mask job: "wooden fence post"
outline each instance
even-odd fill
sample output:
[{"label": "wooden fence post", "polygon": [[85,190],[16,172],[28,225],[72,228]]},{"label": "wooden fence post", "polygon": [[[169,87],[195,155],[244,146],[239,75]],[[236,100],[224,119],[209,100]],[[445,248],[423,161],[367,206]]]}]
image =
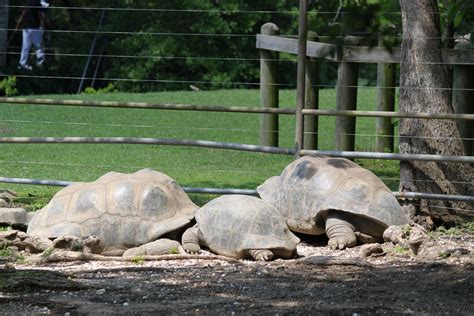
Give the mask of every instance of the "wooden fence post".
[{"label": "wooden fence post", "polygon": [[[316,58],[308,57],[306,67],[306,96],[305,109],[319,109],[319,62]],[[318,149],[318,116],[306,115],[304,118],[304,141],[303,149],[314,150]],[[319,38],[315,32],[310,31],[308,34],[308,41],[318,42]]]},{"label": "wooden fence post", "polygon": [[[279,53],[272,51],[262,49],[260,52],[260,101],[261,107],[268,108],[278,108],[279,104],[279,88],[277,84],[278,66]],[[279,122],[277,114],[262,114],[260,123],[260,144],[263,146],[267,146],[278,147],[278,139],[279,131],[278,122]],[[266,23],[261,28],[261,34],[266,35],[279,35],[279,30],[276,24],[270,23]]]},{"label": "wooden fence post", "polygon": [[9,4],[9,0],[0,0],[0,73],[2,73],[5,68],[6,64],[6,56],[8,40],[8,34],[9,14],[9,10],[8,6]]},{"label": "wooden fence post", "polygon": [[307,14],[308,0],[299,0],[299,16],[298,39],[298,52],[297,75],[297,90],[296,101],[295,124],[295,157],[300,158],[300,151],[303,147],[304,143],[304,116],[302,112],[305,106],[306,88],[306,70],[307,48]]},{"label": "wooden fence post", "polygon": [[[474,99],[474,65],[469,65],[455,64],[453,67],[453,105],[455,113],[464,114],[474,114],[474,107],[472,103]],[[457,123],[466,151],[466,155],[473,156],[474,154],[474,141],[472,140],[474,137],[474,121],[458,120]],[[461,49],[466,50],[471,49],[469,42],[460,42],[455,47],[455,49]]]},{"label": "wooden fence post", "polygon": [[[393,112],[395,109],[395,102],[396,64],[389,64],[379,63],[377,66],[377,102],[376,111],[388,111]],[[394,148],[394,127],[390,118],[376,118],[376,151],[381,152],[393,152]]]},{"label": "wooden fence post", "polygon": [[[356,110],[357,104],[357,93],[359,66],[357,63],[340,62],[338,68],[338,76],[336,90],[336,110]],[[356,119],[355,117],[341,116],[337,116],[336,121],[336,150],[341,151],[354,151],[355,147],[355,135]],[[344,41],[344,45],[358,46],[359,40],[354,37],[346,37]]]}]

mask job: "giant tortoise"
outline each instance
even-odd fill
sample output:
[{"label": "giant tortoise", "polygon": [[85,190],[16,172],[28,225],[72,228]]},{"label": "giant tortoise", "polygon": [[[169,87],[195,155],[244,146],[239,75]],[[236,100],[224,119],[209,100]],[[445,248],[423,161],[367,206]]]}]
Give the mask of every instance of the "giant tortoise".
[{"label": "giant tortoise", "polygon": [[273,206],[256,197],[241,195],[226,195],[215,199],[209,202],[196,212],[196,225],[186,230],[182,237],[183,248],[188,252],[195,253],[200,251],[200,245],[206,246],[215,253],[237,259],[250,258],[260,261],[266,261],[275,257],[290,258],[296,251],[296,247],[300,240],[288,229],[284,219]]},{"label": "giant tortoise", "polygon": [[368,242],[381,241],[384,230],[391,225],[401,225],[409,223],[409,218],[405,215],[396,198],[385,184],[370,171],[361,167],[353,162],[343,158],[333,158],[321,156],[305,156],[289,164],[284,170],[280,176],[271,177],[256,189],[262,199],[274,205],[287,220],[288,227],[293,231],[313,235],[317,235],[326,233],[329,239],[328,245],[333,249],[342,249],[356,245],[358,239],[361,243]]},{"label": "giant tortoise", "polygon": [[192,221],[198,207],[193,203],[182,189],[173,179],[162,173],[148,169],[144,169],[131,174],[126,174],[114,172],[107,173],[94,182],[73,184],[59,191],[44,208],[36,212],[28,226],[27,234],[49,238],[68,236],[84,237],[93,235],[99,237],[105,252],[119,254],[126,249],[153,241],[166,234],[184,227]]}]

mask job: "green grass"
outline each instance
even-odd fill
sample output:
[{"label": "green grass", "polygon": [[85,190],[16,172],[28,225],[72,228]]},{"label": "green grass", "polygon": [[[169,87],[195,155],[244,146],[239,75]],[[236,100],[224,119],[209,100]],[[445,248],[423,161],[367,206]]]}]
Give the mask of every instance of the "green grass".
[{"label": "green grass", "polygon": [[431,239],[435,240],[442,236],[458,236],[464,234],[474,234],[474,222],[470,222],[455,226],[457,227],[446,228],[443,226],[438,227],[434,230],[433,231],[429,231],[428,234]]},{"label": "green grass", "polygon": [[0,249],[0,258],[8,258],[13,256],[14,254],[14,253],[13,249],[6,246],[4,246],[4,247]]},{"label": "green grass", "polygon": [[[108,171],[133,172],[142,168],[151,168],[165,173],[174,178],[183,186],[229,188],[255,188],[269,177],[278,174],[294,158],[287,156],[202,148],[141,145],[25,144],[0,144],[0,177],[47,179],[71,181],[92,181]],[[259,144],[259,114],[251,114],[150,110],[0,104],[0,136],[60,137],[71,136],[145,137],[206,140],[252,144]],[[46,95],[37,97],[44,98],[125,101],[196,104],[231,106],[259,106],[259,90],[221,90],[216,91],[182,92],[169,92],[134,94],[122,93],[83,95]],[[398,161],[382,161],[359,160],[357,162],[370,169],[383,179],[394,191],[398,187]],[[32,198],[41,205],[60,188],[52,187],[0,184],[0,186],[17,191],[25,203]],[[373,150],[375,142],[375,118],[357,118],[356,150]],[[320,149],[333,151],[335,136],[334,131],[335,117],[320,117],[319,136]],[[279,122],[280,128],[279,142],[282,147],[294,147],[294,116],[282,115]],[[358,108],[362,110],[375,110],[375,89],[359,89]],[[336,96],[334,89],[320,91],[320,109],[334,109]],[[280,107],[294,107],[296,95],[294,90],[280,91]],[[200,203],[205,202],[207,198],[192,196]]]}]

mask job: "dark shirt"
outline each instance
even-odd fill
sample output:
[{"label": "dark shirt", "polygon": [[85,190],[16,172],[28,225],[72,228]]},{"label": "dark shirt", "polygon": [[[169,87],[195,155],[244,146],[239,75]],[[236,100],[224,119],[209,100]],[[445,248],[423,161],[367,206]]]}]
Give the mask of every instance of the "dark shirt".
[{"label": "dark shirt", "polygon": [[40,15],[44,13],[44,9],[42,8],[40,0],[27,0],[25,4],[26,8],[24,8],[24,14],[22,23],[22,27],[25,28],[29,28],[36,29],[40,28],[41,24],[41,22]]}]

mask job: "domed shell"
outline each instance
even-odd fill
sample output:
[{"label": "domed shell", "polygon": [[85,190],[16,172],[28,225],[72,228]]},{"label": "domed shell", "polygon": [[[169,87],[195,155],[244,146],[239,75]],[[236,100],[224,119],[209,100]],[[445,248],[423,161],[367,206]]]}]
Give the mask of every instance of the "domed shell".
[{"label": "domed shell", "polygon": [[198,207],[193,203],[182,189],[173,179],[162,173],[148,169],[144,169],[131,174],[109,172],[93,182],[87,183],[77,183],[64,188],[58,192],[44,208],[36,212],[29,224],[27,234],[49,238],[70,235],[82,237],[92,235],[100,236],[103,247],[123,249],[132,247],[152,241],[167,233],[180,228],[191,222]]},{"label": "domed shell", "polygon": [[243,258],[245,250],[258,249],[282,249],[294,251],[300,240],[288,230],[284,219],[274,207],[255,197],[242,195],[225,195],[211,201],[198,210],[196,216],[197,224],[208,247],[213,251],[220,254],[235,258]]},{"label": "domed shell", "polygon": [[324,212],[328,210],[339,210],[359,215],[367,219],[369,223],[387,227],[391,225],[402,225],[408,223],[409,219],[404,213],[396,198],[385,184],[369,170],[363,168],[351,161],[343,158],[334,158],[319,156],[305,156],[293,162],[286,167],[280,176],[270,178],[257,189],[262,199],[274,205],[290,223],[296,223],[290,229],[304,233],[313,234],[324,234],[324,224],[321,218]]}]

